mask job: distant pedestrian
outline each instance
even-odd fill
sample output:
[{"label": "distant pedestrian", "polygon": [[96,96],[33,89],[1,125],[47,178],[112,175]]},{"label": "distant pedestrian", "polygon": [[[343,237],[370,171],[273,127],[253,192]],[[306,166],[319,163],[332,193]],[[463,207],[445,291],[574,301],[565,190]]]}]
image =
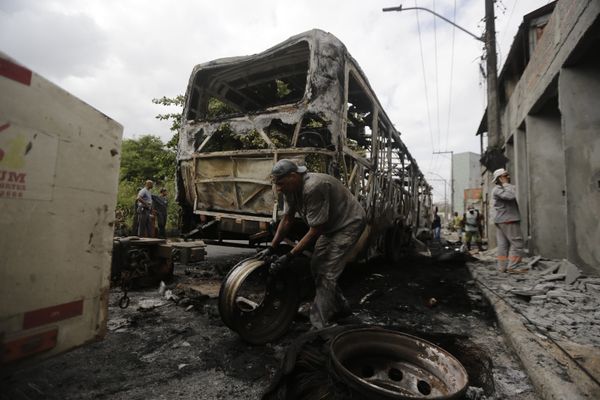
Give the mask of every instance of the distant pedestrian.
[{"label": "distant pedestrian", "polygon": [[472,205],[470,205],[467,212],[464,214],[463,218],[465,234],[464,234],[467,250],[471,251],[471,244],[474,240],[477,246],[479,251],[483,250],[482,246],[481,235],[481,220],[479,211],[475,209]]},{"label": "distant pedestrian", "polygon": [[495,216],[494,221],[496,226],[497,244],[497,263],[499,271],[513,273],[523,273],[527,270],[517,268],[522,259],[524,244],[520,224],[520,215],[516,197],[516,189],[514,185],[510,184],[510,176],[505,169],[501,168],[493,172],[493,182],[495,186],[492,192],[493,202],[493,206],[495,210]]},{"label": "distant pedestrian", "polygon": [[158,238],[166,238],[166,233],[165,228],[167,220],[168,198],[168,193],[166,189],[162,188],[159,196],[153,195],[152,194],[154,213],[155,211],[158,230]]},{"label": "distant pedestrian", "polygon": [[138,218],[138,228],[137,233],[139,237],[152,237],[153,229],[151,216],[152,204],[152,195],[151,190],[154,184],[152,180],[147,180],[144,187],[139,191],[136,200],[137,209],[136,210]]},{"label": "distant pedestrian", "polygon": [[441,237],[441,219],[436,208],[434,215],[432,224],[432,228],[434,240],[440,241]]},{"label": "distant pedestrian", "polygon": [[462,217],[457,213],[459,212],[454,212],[454,216],[452,222],[452,226],[454,230],[458,233],[458,241],[460,242],[462,241],[463,221],[463,217]]}]

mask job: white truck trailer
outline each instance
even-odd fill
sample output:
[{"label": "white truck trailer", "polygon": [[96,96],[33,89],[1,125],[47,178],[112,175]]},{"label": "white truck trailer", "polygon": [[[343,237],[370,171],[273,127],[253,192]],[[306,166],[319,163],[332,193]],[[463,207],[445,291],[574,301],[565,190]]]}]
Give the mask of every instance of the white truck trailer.
[{"label": "white truck trailer", "polygon": [[0,369],[9,369],[27,362],[57,354],[103,337],[106,329],[113,229],[118,181],[122,126],[97,110],[0,52],[0,351]]}]

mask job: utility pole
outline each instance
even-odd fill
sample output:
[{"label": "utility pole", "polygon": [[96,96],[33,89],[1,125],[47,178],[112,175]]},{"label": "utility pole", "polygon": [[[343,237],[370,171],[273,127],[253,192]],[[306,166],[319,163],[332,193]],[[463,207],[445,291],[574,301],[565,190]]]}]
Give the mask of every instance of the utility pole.
[{"label": "utility pole", "polygon": [[[440,175],[436,173],[430,172],[427,173],[438,176],[441,179],[437,179],[433,178],[429,180],[434,181],[443,181],[444,183],[444,222],[448,222],[448,215],[447,210],[448,212],[447,206],[448,208],[447,195],[446,189],[447,185],[447,180]],[[454,213],[450,214],[453,215],[453,214]]]},{"label": "utility pole", "polygon": [[494,0],[485,0],[485,16],[486,28],[485,33],[486,65],[487,95],[488,100],[487,113],[488,143],[488,147],[501,144],[500,137],[500,119],[498,93],[497,60],[495,33],[495,23]]},{"label": "utility pole", "polygon": [[451,207],[451,215],[455,214],[454,213],[454,189],[453,168],[453,151],[439,151],[437,152],[433,152],[433,154],[450,154],[451,156],[451,175],[450,179],[451,197],[451,203],[450,201]]}]

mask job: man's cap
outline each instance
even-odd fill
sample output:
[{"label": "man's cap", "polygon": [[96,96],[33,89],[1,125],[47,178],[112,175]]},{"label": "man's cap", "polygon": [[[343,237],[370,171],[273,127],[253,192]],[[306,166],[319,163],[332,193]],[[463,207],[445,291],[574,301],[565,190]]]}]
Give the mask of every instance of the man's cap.
[{"label": "man's cap", "polygon": [[499,177],[508,173],[504,168],[500,168],[496,170],[495,170],[493,174],[492,182],[495,183],[496,183]]},{"label": "man's cap", "polygon": [[146,182],[146,184],[153,183],[151,184],[155,183],[151,180],[146,180],[145,184]]},{"label": "man's cap", "polygon": [[296,172],[302,174],[308,171],[305,166],[299,166],[291,160],[287,159],[280,159],[273,167],[271,173],[272,176],[277,177],[281,177],[286,175],[292,172]]}]

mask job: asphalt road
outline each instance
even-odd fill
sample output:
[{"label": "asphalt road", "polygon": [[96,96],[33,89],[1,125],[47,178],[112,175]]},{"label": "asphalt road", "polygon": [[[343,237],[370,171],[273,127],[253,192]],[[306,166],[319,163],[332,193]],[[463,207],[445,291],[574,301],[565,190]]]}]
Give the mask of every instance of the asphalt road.
[{"label": "asphalt road", "polygon": [[[309,330],[309,323],[302,317],[297,318],[289,334],[276,342],[263,346],[249,346],[223,324],[218,313],[216,299],[182,294],[178,302],[164,299],[154,287],[130,293],[131,305],[124,311],[117,306],[120,294],[118,289],[112,290],[109,313],[109,331],[104,340],[72,351],[2,377],[0,395],[1,400],[43,399],[257,399],[270,383],[289,347],[296,338]],[[473,282],[462,260],[442,262],[416,256],[393,266],[381,260],[350,266],[339,283],[352,304],[354,313],[351,322],[367,325],[385,326],[421,337],[441,346],[461,361],[469,373],[470,384],[469,399],[538,399],[528,379],[498,329],[492,310]],[[252,254],[253,250],[208,246],[207,260],[192,266],[176,266],[175,280],[166,287],[177,293],[178,284],[193,284],[218,287],[220,279],[238,261]]]}]

